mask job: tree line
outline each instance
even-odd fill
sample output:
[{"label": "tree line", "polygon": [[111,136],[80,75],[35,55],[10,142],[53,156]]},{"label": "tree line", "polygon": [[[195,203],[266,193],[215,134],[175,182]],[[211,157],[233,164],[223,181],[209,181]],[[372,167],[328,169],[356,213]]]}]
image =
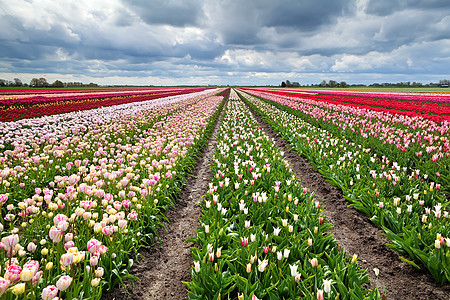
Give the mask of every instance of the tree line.
[{"label": "tree line", "polygon": [[[356,86],[362,86],[385,87],[413,87],[411,88],[418,87],[445,87],[443,88],[449,87],[450,80],[444,79],[436,83],[430,82],[432,83],[425,84],[418,82],[411,82],[385,83],[373,83],[368,85],[364,84],[349,84],[344,81],[339,82],[334,80],[329,80],[328,82],[324,80],[318,84],[304,85],[303,86],[331,87],[332,88],[346,88],[351,86],[355,87]],[[281,82],[281,87],[298,87],[302,86],[297,82],[292,82],[292,83],[288,80]]]},{"label": "tree line", "polygon": [[97,87],[99,84],[93,83],[85,84],[81,82],[63,82],[59,80],[55,80],[53,83],[49,83],[46,78],[43,77],[39,78],[32,78],[30,83],[26,83],[22,82],[19,78],[14,78],[11,82],[10,80],[0,79],[0,87],[29,87],[44,88],[42,87],[48,88],[52,87],[56,88],[71,87],[86,87],[84,86],[93,87]]}]

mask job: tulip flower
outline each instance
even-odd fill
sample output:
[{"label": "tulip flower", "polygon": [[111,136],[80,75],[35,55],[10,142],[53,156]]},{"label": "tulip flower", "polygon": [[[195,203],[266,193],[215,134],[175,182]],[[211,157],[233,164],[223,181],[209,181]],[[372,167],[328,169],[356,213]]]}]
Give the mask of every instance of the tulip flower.
[{"label": "tulip flower", "polygon": [[324,300],[323,290],[317,289],[317,300]]},{"label": "tulip flower", "polygon": [[64,291],[71,285],[73,278],[72,278],[69,276],[65,275],[61,277],[60,278],[56,283],[56,287],[61,291]]},{"label": "tulip flower", "polygon": [[298,265],[294,264],[295,265],[289,265],[291,274],[291,276],[296,277],[298,273],[297,270],[298,269]]},{"label": "tulip flower", "polygon": [[100,278],[103,277],[104,273],[104,269],[102,267],[98,267],[95,271],[94,273],[96,277]]},{"label": "tulip flower", "polygon": [[17,296],[18,295],[23,294],[25,291],[25,287],[26,287],[25,283],[18,283],[18,284],[12,287],[12,293]]},{"label": "tulip flower", "polygon": [[317,258],[312,258],[310,262],[313,268],[316,268],[318,266],[318,262]]},{"label": "tulip flower", "polygon": [[8,280],[12,283],[10,284],[14,284],[20,280],[20,275],[22,271],[22,269],[20,266],[16,265],[12,265],[8,267],[7,270],[4,275],[4,279]]},{"label": "tulip flower", "polygon": [[17,234],[13,234],[2,238],[1,242],[5,245],[8,252],[13,250],[18,243],[19,241],[19,237]]},{"label": "tulip flower", "polygon": [[200,272],[200,262],[198,261],[194,261],[194,268],[195,272],[198,272],[196,273]]},{"label": "tulip flower", "polygon": [[0,296],[4,294],[10,285],[11,284],[10,280],[8,280],[4,278],[0,277]]},{"label": "tulip flower", "polygon": [[258,259],[258,271],[260,272],[264,272],[268,264],[268,260],[267,259],[263,260],[262,261]]},{"label": "tulip flower", "polygon": [[56,298],[58,293],[58,289],[57,287],[53,285],[49,285],[43,289],[41,294],[42,300],[50,300],[55,298],[55,296]]}]

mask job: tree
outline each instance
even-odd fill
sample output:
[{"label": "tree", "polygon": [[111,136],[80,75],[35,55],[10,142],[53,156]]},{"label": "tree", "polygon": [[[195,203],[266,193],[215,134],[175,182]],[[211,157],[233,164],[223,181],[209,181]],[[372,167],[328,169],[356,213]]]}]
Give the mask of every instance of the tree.
[{"label": "tree", "polygon": [[39,79],[37,78],[32,78],[32,80],[30,82],[29,86],[32,87],[38,87],[39,85]]},{"label": "tree", "polygon": [[57,80],[51,85],[54,87],[64,87],[64,83],[62,81],[58,80]]},{"label": "tree", "polygon": [[19,87],[23,85],[22,81],[18,78],[14,78],[13,81],[14,79],[14,86]]},{"label": "tree", "polygon": [[281,87],[286,87],[286,83],[283,81],[281,85]]},{"label": "tree", "polygon": [[286,80],[286,87],[292,87],[292,85],[290,81],[288,80]]},{"label": "tree", "polygon": [[349,87],[348,86],[348,85],[345,81],[341,81],[340,83],[340,87],[343,88]]},{"label": "tree", "polygon": [[327,85],[326,81],[324,79],[320,84],[321,87],[326,87]]},{"label": "tree", "polygon": [[46,78],[41,77],[40,79],[39,77],[39,81],[40,87],[45,87],[49,86],[49,84],[46,79]]},{"label": "tree", "polygon": [[32,78],[32,80],[30,82],[30,86],[33,87],[45,87],[49,86],[49,84],[45,78],[41,77],[42,78]]},{"label": "tree", "polygon": [[333,80],[329,80],[329,86],[332,87],[336,87],[337,86],[337,82]]}]

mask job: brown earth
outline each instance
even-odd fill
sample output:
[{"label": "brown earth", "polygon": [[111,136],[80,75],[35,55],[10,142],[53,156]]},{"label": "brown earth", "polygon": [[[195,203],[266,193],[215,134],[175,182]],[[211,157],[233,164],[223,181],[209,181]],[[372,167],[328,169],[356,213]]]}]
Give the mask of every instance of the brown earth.
[{"label": "brown earth", "polygon": [[[398,258],[399,255],[384,245],[390,241],[383,235],[383,231],[370,222],[369,217],[348,206],[349,204],[343,196],[342,191],[328,183],[323,176],[312,167],[307,159],[290,149],[289,144],[275,133],[259,116],[255,115],[265,132],[285,154],[286,159],[300,179],[303,187],[307,187],[316,193],[314,198],[321,202],[327,219],[334,225],[332,232],[340,247],[344,248],[349,255],[357,254],[362,268],[368,269],[370,288],[378,288],[381,293],[385,293],[387,299],[450,299],[450,285],[437,285],[424,267],[420,271]],[[142,250],[139,262],[131,269],[131,273],[142,280],[134,283],[134,288],[131,292],[131,283],[126,283],[129,293],[122,287],[115,288],[113,292],[104,294],[102,299],[106,300],[121,299],[187,299],[187,289],[182,281],[190,281],[190,271],[192,267],[192,260],[190,248],[195,245],[184,243],[189,238],[196,235],[195,229],[200,225],[198,219],[201,213],[200,207],[196,205],[208,188],[209,178],[211,176],[210,165],[214,148],[210,142],[198,160],[197,166],[187,184],[183,189],[176,203],[176,208],[168,212],[167,216],[171,223],[167,225],[167,231],[160,230],[161,241],[150,247]],[[377,280],[373,272],[374,267],[381,271]],[[214,141],[217,135],[217,124],[210,141]]]}]

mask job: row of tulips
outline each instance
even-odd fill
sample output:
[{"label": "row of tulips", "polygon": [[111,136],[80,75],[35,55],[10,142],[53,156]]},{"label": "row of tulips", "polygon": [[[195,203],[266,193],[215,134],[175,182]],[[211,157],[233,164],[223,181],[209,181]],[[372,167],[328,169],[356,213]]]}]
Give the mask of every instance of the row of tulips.
[{"label": "row of tulips", "polygon": [[[200,149],[206,142],[221,108],[223,96],[213,96],[219,91],[215,90],[211,93],[174,102],[167,102],[171,108],[149,109],[143,104],[140,109],[123,110],[114,117],[79,134],[69,133],[56,144],[48,140],[33,148],[17,144],[16,148],[23,146],[21,151],[30,151],[31,157],[24,155],[18,160],[10,160],[15,163],[23,162],[12,170],[22,168],[12,176],[26,179],[17,175],[31,168],[30,177],[36,167],[39,173],[51,173],[38,182],[43,185],[35,188],[27,198],[11,197],[17,185],[9,185],[1,197],[2,207],[0,255],[0,293],[4,299],[53,299],[57,297],[67,299],[99,299],[104,289],[110,289],[127,278],[135,278],[128,273],[138,249],[146,242],[152,242],[169,206],[173,205],[173,198],[179,190]],[[32,158],[40,157],[43,161],[36,161]],[[59,150],[62,156],[53,155]],[[154,111],[163,115],[156,117]],[[80,140],[85,147],[80,148]],[[56,150],[59,145],[64,147]]]},{"label": "row of tulips", "polygon": [[[21,102],[21,99],[27,99],[34,98],[44,100],[47,98],[53,98],[53,96],[61,97],[62,96],[67,96],[69,97],[82,95],[111,94],[117,95],[122,94],[126,95],[131,93],[135,94],[139,93],[144,94],[153,92],[181,90],[185,88],[134,88],[79,88],[73,89],[69,88],[59,89],[55,88],[49,89],[37,89],[33,88],[29,89],[0,89],[0,104],[7,105]],[[30,100],[24,100],[27,102]]]},{"label": "row of tulips", "polygon": [[[14,150],[4,150],[0,158],[0,194],[8,192],[11,199],[24,199],[32,196],[36,188],[41,188],[51,183],[56,186],[63,176],[69,177],[77,172],[81,164],[85,167],[91,162],[103,161],[105,156],[119,156],[113,160],[119,164],[123,161],[129,159],[125,156],[136,150],[129,147],[139,140],[138,135],[142,135],[142,131],[151,128],[164,116],[198,101],[207,95],[214,95],[214,92],[202,92],[196,95],[185,95],[143,102],[136,104],[128,104],[98,109],[43,118],[6,123],[4,130],[3,143],[9,143]],[[157,149],[165,145],[164,136],[159,141],[151,146],[154,155],[158,156],[162,149]]]},{"label": "row of tulips", "polygon": [[278,108],[268,103],[247,94],[246,97],[251,104],[270,124],[278,132],[302,155],[308,158],[319,171],[332,183],[341,188],[346,198],[351,201],[353,206],[370,216],[372,221],[383,228],[393,244],[389,246],[403,254],[408,254],[417,263],[409,262],[418,268],[420,264],[426,266],[437,282],[442,283],[450,281],[450,232],[448,207],[449,203],[441,191],[441,186],[433,182],[428,182],[427,174],[423,174],[418,170],[411,171],[386,157],[381,157],[369,149],[359,144],[352,143],[344,137],[335,135],[323,129],[316,127],[285,111],[285,107]]},{"label": "row of tulips", "polygon": [[57,89],[49,91],[47,90],[20,90],[22,91],[13,90],[13,93],[8,93],[8,90],[0,90],[0,106],[27,105],[50,102],[58,102],[72,100],[77,100],[124,96],[125,97],[141,95],[148,95],[162,93],[184,91],[188,91],[192,92],[197,91],[204,90],[204,88],[177,88],[151,89],[147,88],[143,89],[115,89],[110,88],[106,89],[79,89],[75,90],[65,89]]},{"label": "row of tulips", "polygon": [[90,94],[86,95],[82,94],[77,96],[57,96],[42,98],[31,98],[7,100],[0,101],[2,102],[11,101],[11,104],[0,105],[0,122],[14,121],[18,120],[70,112],[74,111],[94,109],[95,108],[149,100],[164,97],[198,92],[204,90],[203,88],[196,88],[194,89],[172,90],[149,92],[145,93],[139,92],[132,92],[112,94],[111,93],[99,94]]},{"label": "row of tulips", "polygon": [[441,92],[416,92],[412,91],[404,92],[384,92],[366,91],[344,90],[334,90],[316,89],[312,90],[296,89],[291,89],[290,92],[317,93],[327,95],[350,96],[355,96],[368,98],[383,99],[394,100],[398,101],[421,102],[439,103],[446,104],[450,104],[450,93],[445,91]]},{"label": "row of tulips", "polygon": [[[422,116],[425,114],[434,115],[439,115],[443,117],[449,120],[450,106],[442,103],[426,102],[409,100],[411,101],[401,101],[393,99],[385,98],[370,97],[365,94],[361,95],[331,94],[333,95],[319,93],[314,95],[309,95],[310,98],[318,101],[323,101],[328,103],[341,104],[347,103],[351,106],[364,107],[371,109],[379,108],[386,109],[393,113],[412,112]],[[297,92],[291,91],[277,91],[281,94],[289,94],[293,96],[297,96]]]},{"label": "row of tulips", "polygon": [[396,161],[401,165],[413,169],[420,169],[422,173],[427,174],[431,180],[441,184],[444,190],[450,191],[450,122],[445,122],[438,124],[428,120],[416,117],[412,118],[400,115],[376,112],[371,110],[362,109],[310,100],[309,98],[295,98],[252,91],[248,91],[254,95],[259,96],[291,108],[295,114],[313,125],[324,129],[336,135],[345,135],[346,138],[373,150],[380,155],[388,157],[392,161]]},{"label": "row of tulips", "polygon": [[378,290],[370,291],[363,286],[368,282],[367,272],[358,268],[357,255],[349,257],[338,248],[331,234],[325,232],[333,226],[326,220],[319,202],[314,200],[313,194],[303,187],[278,148],[270,141],[236,93],[232,90],[219,132],[212,164],[213,177],[209,185],[209,191],[201,202],[202,212],[201,221],[202,225],[197,229],[197,237],[189,239],[200,247],[192,248],[194,266],[191,272],[192,282],[187,283],[190,299],[299,299],[305,297],[309,299],[380,299]]}]

